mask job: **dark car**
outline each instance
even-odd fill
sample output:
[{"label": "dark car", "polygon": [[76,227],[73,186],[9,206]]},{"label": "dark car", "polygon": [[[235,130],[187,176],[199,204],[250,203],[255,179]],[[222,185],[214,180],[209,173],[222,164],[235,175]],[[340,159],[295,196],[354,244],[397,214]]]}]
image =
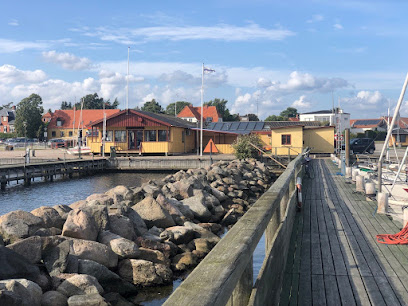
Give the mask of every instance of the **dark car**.
[{"label": "dark car", "polygon": [[355,138],[350,141],[350,153],[359,153],[361,154],[367,152],[370,154],[373,154],[375,150],[375,143],[373,139],[369,138]]}]

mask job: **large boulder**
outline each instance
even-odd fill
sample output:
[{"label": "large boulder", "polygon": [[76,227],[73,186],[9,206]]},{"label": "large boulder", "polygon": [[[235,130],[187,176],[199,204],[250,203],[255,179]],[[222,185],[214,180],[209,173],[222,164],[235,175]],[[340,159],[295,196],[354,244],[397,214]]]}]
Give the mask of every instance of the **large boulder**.
[{"label": "large boulder", "polygon": [[102,294],[104,291],[102,287],[99,283],[95,277],[88,275],[83,274],[79,274],[69,278],[63,282],[58,286],[57,291],[63,294],[68,297],[75,295],[98,294]]},{"label": "large boulder", "polygon": [[88,214],[92,216],[96,223],[98,231],[106,230],[109,229],[110,223],[109,225],[108,211],[108,207],[104,205],[98,204],[93,203],[95,202],[88,202],[82,209],[82,210],[87,212]]},{"label": "large boulder", "polygon": [[86,200],[80,200],[70,204],[69,207],[70,208],[73,210],[74,209],[79,209],[85,206],[86,206],[87,202]]},{"label": "large boulder", "polygon": [[163,265],[159,264],[155,264],[149,261],[143,260],[131,259],[127,259],[120,262],[118,272],[121,277],[137,286],[151,286],[165,284],[171,282],[172,277],[172,273],[171,269]]},{"label": "large boulder", "polygon": [[186,219],[182,212],[180,211],[176,205],[175,205],[161,194],[159,194],[156,199],[157,203],[164,209],[169,212],[174,221],[179,225],[183,224],[185,219]]},{"label": "large boulder", "polygon": [[108,302],[99,294],[93,293],[95,294],[80,295],[76,295],[69,297],[68,302],[67,300],[68,306],[109,306]]},{"label": "large boulder", "polygon": [[40,270],[35,264],[29,263],[27,259],[21,255],[3,246],[0,246],[0,280],[6,279],[19,278],[23,278],[34,281],[37,281],[40,276]]},{"label": "large boulder", "polygon": [[186,244],[190,242],[194,237],[195,233],[194,232],[191,228],[182,226],[173,226],[175,227],[170,227],[168,228],[160,234],[160,237],[165,240],[168,240],[176,244]]},{"label": "large boulder", "polygon": [[66,221],[63,227],[62,234],[64,236],[81,239],[88,240],[93,240],[93,241],[97,239],[98,232],[98,228],[96,223],[92,215],[87,212],[81,209],[77,209],[70,212]]},{"label": "large boulder", "polygon": [[134,210],[130,207],[122,204],[115,204],[109,207],[109,215],[122,215],[126,217],[132,222],[134,230],[137,236],[139,236],[145,234],[148,230],[146,224],[139,214]]},{"label": "large boulder", "polygon": [[207,207],[204,203],[204,197],[201,195],[198,195],[182,200],[183,205],[187,206],[193,213],[195,218],[202,222],[206,222],[210,220],[211,218],[211,213],[208,209]]},{"label": "large boulder", "polygon": [[170,185],[170,191],[176,194],[178,194],[184,199],[188,198],[192,196],[193,196],[193,188],[190,183],[186,180],[183,179],[175,182]]},{"label": "large boulder", "polygon": [[161,251],[140,247],[139,250],[140,253],[137,259],[141,259],[155,263],[162,264],[166,266],[170,266],[170,261]]},{"label": "large boulder", "polygon": [[41,300],[41,306],[66,306],[67,304],[67,300],[68,298],[63,294],[57,291],[48,291],[44,293]]},{"label": "large boulder", "polygon": [[114,199],[113,200],[115,204],[120,203],[126,201],[133,201],[133,197],[134,195],[133,191],[129,188],[125,186],[121,185],[119,185],[109,190],[104,194],[106,194],[110,197]]},{"label": "large boulder", "polygon": [[175,225],[175,223],[168,211],[164,209],[151,197],[148,197],[131,207],[142,217],[145,222],[148,228],[155,226],[162,228],[170,227]]},{"label": "large boulder", "polygon": [[77,239],[72,239],[72,245],[70,250],[70,254],[74,255],[81,259],[87,259],[95,261],[109,268],[113,268],[117,266],[118,260],[118,255],[113,252],[109,247],[99,242]]},{"label": "large boulder", "polygon": [[75,262],[75,258],[72,254],[70,257],[70,252],[72,241],[66,240],[57,244],[50,241],[47,246],[43,246],[42,254],[42,258],[45,266],[48,272],[51,276],[55,276],[60,274],[66,271],[70,263],[70,259]]},{"label": "large boulder", "polygon": [[42,291],[41,287],[39,285],[32,281],[25,279],[12,279],[8,280],[4,280],[0,281],[0,290],[3,288],[8,288],[14,282],[16,282],[23,286],[27,291],[28,295],[22,297],[30,299],[32,302],[31,306],[32,305],[41,305]]},{"label": "large boulder", "polygon": [[35,301],[31,295],[31,294],[27,288],[15,279],[11,279],[9,280],[5,280],[0,283],[0,305],[8,305],[6,306],[12,305],[33,306],[31,305],[37,306],[41,305]]},{"label": "large boulder", "polygon": [[133,222],[128,218],[126,216],[120,215],[109,215],[110,229],[111,232],[129,240],[134,240],[137,236],[135,231]]},{"label": "large boulder", "polygon": [[58,211],[51,207],[43,206],[40,207],[31,211],[32,214],[36,216],[41,218],[44,221],[45,227],[49,228],[53,227],[61,229],[65,221],[58,212]]},{"label": "large boulder", "polygon": [[92,205],[100,205],[109,206],[113,204],[114,204],[113,198],[110,196],[106,194],[92,194],[86,198],[86,200],[88,203],[92,203]]},{"label": "large boulder", "polygon": [[143,183],[141,187],[144,192],[145,192],[146,196],[156,198],[160,192],[160,188],[157,186],[151,183]]},{"label": "large boulder", "polygon": [[26,238],[33,235],[36,231],[44,226],[44,221],[40,218],[28,212],[20,210],[16,210],[6,214],[0,217],[0,233],[7,244],[16,242],[17,240]]},{"label": "large boulder", "polygon": [[26,258],[29,262],[35,264],[40,262],[41,260],[42,245],[42,241],[41,237],[37,236],[33,236],[19,241],[9,245],[6,247],[21,255]]},{"label": "large boulder", "polygon": [[166,201],[177,208],[188,220],[193,220],[194,218],[194,214],[192,210],[187,206],[182,203],[183,202],[176,200],[178,199],[170,198],[166,198]]},{"label": "large boulder", "polygon": [[55,205],[51,208],[53,208],[58,212],[62,219],[66,220],[68,216],[68,213],[73,209],[67,205]]},{"label": "large boulder", "polygon": [[172,266],[173,270],[180,271],[186,270],[193,267],[197,265],[197,258],[194,254],[190,252],[186,252],[186,253],[179,254],[172,258]]},{"label": "large boulder", "polygon": [[117,254],[121,258],[138,258],[139,253],[139,249],[136,243],[132,241],[115,234],[108,231],[104,231],[100,233],[98,240],[102,243],[110,247],[113,252]]},{"label": "large boulder", "polygon": [[125,296],[129,295],[133,295],[137,293],[136,287],[131,283],[126,281],[121,278],[115,273],[110,270],[104,266],[94,261],[88,260],[79,260],[79,264],[78,273],[83,274],[90,275],[96,278],[105,291],[112,292],[116,292],[121,294]]}]

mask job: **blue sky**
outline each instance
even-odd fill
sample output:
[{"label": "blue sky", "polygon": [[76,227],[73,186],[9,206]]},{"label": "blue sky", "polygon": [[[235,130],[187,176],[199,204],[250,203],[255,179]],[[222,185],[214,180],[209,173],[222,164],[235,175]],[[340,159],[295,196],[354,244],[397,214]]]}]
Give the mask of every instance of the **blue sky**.
[{"label": "blue sky", "polygon": [[[154,97],[163,107],[177,100],[187,100],[198,106],[200,102],[201,70],[202,62],[217,72],[205,75],[204,101],[216,98],[228,99],[228,108],[235,114],[258,113],[261,119],[272,114],[278,114],[289,106],[295,107],[301,112],[332,108],[332,103],[339,105],[354,118],[374,118],[386,114],[388,105],[396,105],[407,70],[407,19],[408,3],[404,1],[288,1],[244,0],[193,1],[80,1],[1,1],[0,40],[0,105],[12,101],[16,103],[33,93],[39,94],[43,99],[44,108],[58,109],[62,101],[74,101],[87,94],[96,92],[105,99],[119,99],[121,108],[125,108],[126,90],[127,51],[130,46],[129,107],[141,106]],[[401,113],[408,116],[406,100]]]}]

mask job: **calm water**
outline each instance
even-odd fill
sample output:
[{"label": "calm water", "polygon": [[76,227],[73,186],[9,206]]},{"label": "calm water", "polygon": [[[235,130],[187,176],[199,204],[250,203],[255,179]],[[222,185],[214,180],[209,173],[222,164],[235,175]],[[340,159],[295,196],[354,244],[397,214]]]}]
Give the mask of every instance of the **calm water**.
[{"label": "calm water", "polygon": [[[109,189],[119,185],[124,185],[130,187],[139,186],[149,180],[159,180],[165,177],[167,173],[109,173],[79,178],[60,180],[56,180],[53,182],[44,182],[38,181],[27,187],[19,185],[8,188],[4,191],[0,191],[0,215],[19,209],[23,210],[30,211],[41,206],[51,206],[59,204],[64,204],[68,205],[76,201],[85,199],[90,195],[96,193],[104,193]],[[154,289],[149,289],[145,292],[138,293],[146,298],[142,305],[159,305],[163,304],[169,295],[180,285],[181,281],[177,279],[172,285]],[[265,249],[264,237],[263,236],[254,253],[253,259],[254,271],[254,282],[264,259]]]}]

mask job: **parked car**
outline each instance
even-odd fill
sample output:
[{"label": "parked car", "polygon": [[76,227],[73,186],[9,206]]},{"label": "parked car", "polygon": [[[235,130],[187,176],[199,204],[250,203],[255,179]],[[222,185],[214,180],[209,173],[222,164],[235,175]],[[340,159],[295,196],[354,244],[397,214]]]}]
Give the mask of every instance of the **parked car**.
[{"label": "parked car", "polygon": [[370,154],[373,154],[375,150],[375,143],[373,139],[369,138],[355,138],[350,141],[350,153],[359,153],[361,154],[366,152]]}]

